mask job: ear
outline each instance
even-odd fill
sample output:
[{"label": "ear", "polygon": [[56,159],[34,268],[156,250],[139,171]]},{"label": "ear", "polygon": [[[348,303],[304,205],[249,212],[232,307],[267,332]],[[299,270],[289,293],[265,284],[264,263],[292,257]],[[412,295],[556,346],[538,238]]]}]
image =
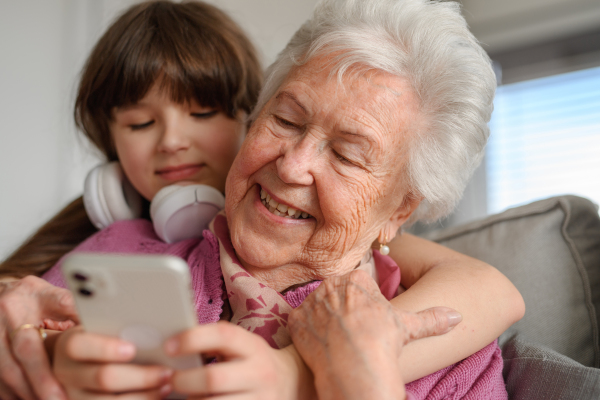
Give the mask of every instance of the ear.
[{"label": "ear", "polygon": [[385,224],[379,233],[378,240],[382,244],[390,242],[396,235],[401,226],[406,222],[419,205],[422,200],[422,196],[415,195],[409,192],[404,197],[401,204],[390,218]]}]

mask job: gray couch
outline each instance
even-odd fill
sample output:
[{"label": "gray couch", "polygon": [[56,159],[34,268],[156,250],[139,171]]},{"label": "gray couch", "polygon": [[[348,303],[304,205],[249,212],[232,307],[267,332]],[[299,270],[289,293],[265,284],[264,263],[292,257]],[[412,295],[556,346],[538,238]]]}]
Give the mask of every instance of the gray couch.
[{"label": "gray couch", "polygon": [[491,264],[504,273],[520,291],[524,298],[527,310],[524,318],[512,326],[500,339],[504,360],[504,375],[510,399],[600,399],[600,219],[596,205],[587,199],[574,196],[560,196],[517,207],[466,225],[435,231],[424,236],[446,246]]}]

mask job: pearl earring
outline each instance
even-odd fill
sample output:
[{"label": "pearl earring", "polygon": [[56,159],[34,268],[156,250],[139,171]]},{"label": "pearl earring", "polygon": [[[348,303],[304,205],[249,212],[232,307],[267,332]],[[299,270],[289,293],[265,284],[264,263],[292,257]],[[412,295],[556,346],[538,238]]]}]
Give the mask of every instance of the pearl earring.
[{"label": "pearl earring", "polygon": [[388,255],[390,251],[389,247],[387,245],[387,235],[383,244],[380,244],[380,253],[383,255]]}]

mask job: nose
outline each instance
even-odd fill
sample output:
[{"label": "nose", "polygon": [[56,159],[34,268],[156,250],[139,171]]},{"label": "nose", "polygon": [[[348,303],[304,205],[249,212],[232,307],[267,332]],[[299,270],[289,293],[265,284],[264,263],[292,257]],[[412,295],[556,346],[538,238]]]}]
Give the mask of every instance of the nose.
[{"label": "nose", "polygon": [[314,175],[318,153],[317,144],[304,137],[299,141],[283,147],[283,152],[276,161],[277,171],[281,180],[288,184],[295,185],[301,185],[308,186],[313,184],[314,180]]},{"label": "nose", "polygon": [[191,142],[189,136],[185,130],[185,124],[181,123],[180,118],[173,116],[170,118],[165,118],[164,123],[162,128],[162,132],[158,148],[160,152],[169,153],[174,153],[189,148]]}]

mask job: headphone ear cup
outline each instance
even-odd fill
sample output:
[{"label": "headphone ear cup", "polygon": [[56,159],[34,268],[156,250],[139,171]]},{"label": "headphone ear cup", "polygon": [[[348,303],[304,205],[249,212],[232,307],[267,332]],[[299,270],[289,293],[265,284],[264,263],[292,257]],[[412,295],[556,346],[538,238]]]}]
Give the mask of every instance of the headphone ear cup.
[{"label": "headphone ear cup", "polygon": [[83,198],[84,206],[89,219],[96,228],[102,229],[109,225],[113,222],[108,214],[106,213],[105,208],[102,204],[98,191],[98,176],[102,165],[96,167],[89,172],[85,180]]},{"label": "headphone ear cup", "polygon": [[102,229],[116,221],[137,218],[141,215],[142,205],[142,201],[141,197],[135,190],[128,181],[118,161],[101,165],[92,170],[88,175],[85,182],[84,195],[84,205],[91,221],[97,228]]},{"label": "headphone ear cup", "polygon": [[150,212],[156,234],[167,243],[174,243],[185,239],[201,237],[203,230],[207,229],[209,223],[224,206],[225,202],[223,194],[213,187],[205,185],[190,185],[186,186],[170,185],[162,189],[156,194],[151,203]]}]

